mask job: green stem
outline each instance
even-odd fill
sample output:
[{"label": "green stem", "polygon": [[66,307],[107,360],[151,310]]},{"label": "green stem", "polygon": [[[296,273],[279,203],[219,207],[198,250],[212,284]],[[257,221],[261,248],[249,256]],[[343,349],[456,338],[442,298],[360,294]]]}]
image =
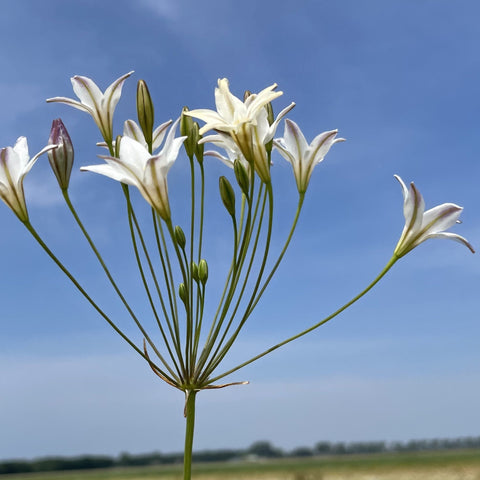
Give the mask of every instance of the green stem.
[{"label": "green stem", "polygon": [[349,307],[357,301],[372,289],[386,274],[399,258],[395,254],[389,261],[373,282],[369,284],[366,288],[348,302],[327,317],[305,330],[281,342],[241,364],[211,379],[208,379],[208,384],[211,384],[228,375],[261,358],[266,355],[283,346],[309,333],[331,320]]},{"label": "green stem", "polygon": [[195,417],[195,401],[197,392],[194,390],[186,390],[186,397],[185,412],[186,420],[185,442],[184,455],[184,480],[191,480],[192,458]]}]

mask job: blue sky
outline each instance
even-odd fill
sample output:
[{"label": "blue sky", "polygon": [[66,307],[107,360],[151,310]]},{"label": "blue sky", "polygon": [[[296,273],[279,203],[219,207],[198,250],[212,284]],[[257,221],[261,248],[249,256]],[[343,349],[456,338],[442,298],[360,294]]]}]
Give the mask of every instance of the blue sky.
[{"label": "blue sky", "polygon": [[[90,117],[61,104],[46,105],[45,98],[72,95],[69,78],[77,74],[92,77],[102,89],[124,73],[135,69],[135,75],[126,82],[116,116],[117,134],[124,119],[133,117],[136,80],[146,79],[154,100],[158,122],[178,117],[181,107],[213,108],[213,90],[218,77],[228,77],[234,94],[259,90],[275,82],[285,94],[275,101],[277,112],[293,100],[297,105],[288,117],[298,122],[309,140],[322,131],[337,128],[347,142],[335,146],[314,172],[297,232],[286,259],[227,362],[232,366],[323,318],[363,289],[387,263],[403,228],[402,193],[392,174],[414,181],[430,207],[449,201],[466,207],[456,231],[480,248],[478,161],[480,59],[479,5],[473,1],[453,2],[441,0],[255,2],[172,0],[2,2],[0,103],[0,146],[13,145],[18,136],[27,135],[32,155],[46,144],[52,119],[62,116],[76,147],[76,163],[70,194],[105,257],[140,309],[143,303],[129,249],[124,208],[118,186],[108,179],[78,171],[79,166],[97,163],[95,143],[100,138]],[[249,380],[251,385],[200,394],[195,448],[245,447],[260,438],[287,449],[320,441],[392,440],[479,435],[480,362],[478,309],[479,260],[460,244],[432,239],[399,261],[375,290],[327,326],[233,375],[232,380]],[[158,382],[142,359],[123,343],[50,262],[6,206],[2,205],[0,246],[2,269],[0,340],[0,458],[61,454],[180,451],[183,443],[182,394]],[[40,159],[24,182],[32,222],[80,279],[121,323],[126,318],[67,213],[45,157]],[[280,247],[294,211],[296,191],[289,165],[278,155],[273,159],[279,218],[274,247]],[[210,271],[227,263],[229,232],[210,229]],[[172,207],[182,210],[186,159],[181,156],[168,177]],[[211,158],[207,162],[211,186],[226,169]],[[218,203],[216,190],[207,199]]]}]

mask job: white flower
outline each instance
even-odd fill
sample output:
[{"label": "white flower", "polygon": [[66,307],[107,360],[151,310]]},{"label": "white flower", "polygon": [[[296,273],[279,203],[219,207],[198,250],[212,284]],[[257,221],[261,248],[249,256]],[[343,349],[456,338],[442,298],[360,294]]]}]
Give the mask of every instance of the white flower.
[{"label": "white flower", "polygon": [[98,86],[89,78],[81,76],[74,76],[71,80],[74,91],[80,101],[64,97],[56,97],[47,99],[47,102],[58,102],[67,104],[90,114],[99,128],[104,139],[109,145],[112,141],[113,137],[113,116],[115,108],[120,98],[123,84],[126,79],[134,72],[132,71],[115,80],[102,94]]},{"label": "white flower", "polygon": [[245,124],[256,123],[256,118],[259,112],[264,106],[283,94],[283,92],[274,91],[278,85],[274,84],[266,88],[257,94],[248,96],[244,102],[232,94],[229,89],[229,84],[228,79],[224,78],[218,80],[218,86],[215,90],[215,100],[217,111],[206,109],[198,109],[185,112],[185,114],[202,120],[207,123],[198,131],[202,135],[206,132],[212,129],[234,134],[239,133]]},{"label": "white flower", "polygon": [[285,125],[284,138],[279,138],[274,140],[274,145],[285,159],[292,164],[292,165],[299,193],[304,193],[308,186],[314,167],[318,164],[323,161],[330,148],[336,143],[344,141],[344,138],[336,138],[338,130],[327,131],[322,133],[315,137],[309,146],[300,129],[296,123],[286,118]]},{"label": "white flower", "polygon": [[26,137],[19,137],[14,147],[8,147],[0,149],[0,198],[9,206],[22,222],[28,221],[28,214],[24,195],[23,182],[25,176],[30,170],[40,155],[50,150],[57,148],[57,145],[50,145],[45,147],[30,160],[27,141]]},{"label": "white flower", "polygon": [[463,244],[474,253],[472,245],[464,238],[459,235],[444,231],[457,223],[463,208],[457,205],[450,203],[446,203],[435,207],[425,212],[425,204],[422,196],[412,181],[409,190],[399,175],[394,175],[401,185],[404,198],[404,206],[405,226],[399,241],[395,249],[394,254],[399,258],[403,256],[418,245],[426,240],[430,238],[445,238],[454,240]]},{"label": "white flower", "polygon": [[270,182],[270,162],[265,145],[272,140],[280,119],[290,110],[294,107],[294,103],[282,110],[273,123],[269,124],[266,105],[284,93],[275,91],[277,85],[273,84],[257,94],[250,94],[244,102],[230,93],[228,79],[218,79],[218,86],[215,90],[215,99],[217,111],[205,109],[192,110],[184,113],[207,122],[199,131],[200,135],[212,129],[230,136],[246,160],[253,165],[260,178],[264,182]]},{"label": "white flower", "polygon": [[151,155],[142,143],[127,136],[122,137],[120,144],[120,153],[119,158],[104,156],[99,156],[105,160],[107,164],[82,167],[81,170],[95,172],[106,176],[123,183],[137,187],[144,198],[159,214],[166,221],[170,219],[170,210],[168,196],[167,175],[170,168],[176,160],[180,148],[186,137],[175,137],[175,131],[179,121],[178,119],[172,126],[167,136],[163,149],[156,155]]}]

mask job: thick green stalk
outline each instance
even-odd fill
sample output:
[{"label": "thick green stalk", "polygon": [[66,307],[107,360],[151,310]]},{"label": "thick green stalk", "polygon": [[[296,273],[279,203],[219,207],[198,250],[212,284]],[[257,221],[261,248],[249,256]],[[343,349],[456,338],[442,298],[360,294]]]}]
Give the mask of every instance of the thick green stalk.
[{"label": "thick green stalk", "polygon": [[195,401],[197,392],[194,390],[187,390],[186,393],[185,414],[186,420],[185,441],[184,454],[184,480],[191,480],[192,458],[195,417]]}]

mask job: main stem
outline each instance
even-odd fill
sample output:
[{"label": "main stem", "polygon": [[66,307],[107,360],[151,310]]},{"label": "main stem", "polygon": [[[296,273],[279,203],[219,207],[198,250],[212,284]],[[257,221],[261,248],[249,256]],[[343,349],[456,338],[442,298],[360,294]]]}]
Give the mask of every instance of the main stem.
[{"label": "main stem", "polygon": [[194,434],[195,412],[195,401],[197,392],[194,390],[187,390],[186,393],[185,414],[186,420],[185,443],[184,454],[184,480],[191,480],[192,455]]}]

